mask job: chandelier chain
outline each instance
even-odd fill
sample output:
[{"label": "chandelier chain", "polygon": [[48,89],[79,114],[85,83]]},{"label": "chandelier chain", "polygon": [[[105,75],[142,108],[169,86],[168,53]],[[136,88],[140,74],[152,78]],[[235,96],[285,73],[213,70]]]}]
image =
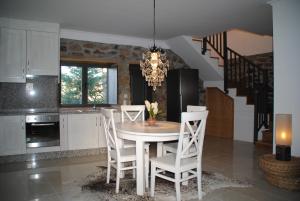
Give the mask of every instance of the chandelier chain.
[{"label": "chandelier chain", "polygon": [[156,35],[156,20],[155,22],[156,15],[156,11],[155,13],[156,8],[155,4],[155,0],[154,1],[154,8],[153,13],[154,11],[153,20],[153,31],[154,29],[153,34],[153,39],[154,47],[156,47],[155,43]]},{"label": "chandelier chain", "polygon": [[142,58],[140,62],[140,68],[142,72],[142,76],[144,76],[146,81],[148,82],[148,86],[152,86],[154,91],[155,91],[158,86],[161,86],[161,82],[163,82],[165,77],[167,76],[167,72],[169,68],[169,60],[168,62],[166,51],[160,48],[157,48],[155,43],[156,35],[156,2],[157,1],[153,0],[154,5],[153,10],[153,41],[154,45],[143,53]]}]

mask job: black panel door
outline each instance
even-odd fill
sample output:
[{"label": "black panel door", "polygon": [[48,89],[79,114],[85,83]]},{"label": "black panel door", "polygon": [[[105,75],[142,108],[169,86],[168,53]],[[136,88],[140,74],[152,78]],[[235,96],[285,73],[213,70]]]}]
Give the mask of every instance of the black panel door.
[{"label": "black panel door", "polygon": [[187,105],[198,105],[199,101],[198,87],[198,70],[196,69],[186,69],[180,71],[180,84],[181,90],[180,88],[181,96],[181,111],[179,112],[186,112],[187,110]]},{"label": "black panel door", "polygon": [[179,122],[181,121],[180,117],[182,112],[186,112],[187,105],[198,105],[199,96],[198,91],[198,69],[177,69],[175,70],[171,70],[168,72],[167,83],[167,121],[174,121]]},{"label": "black panel door", "polygon": [[152,88],[148,86],[146,82],[144,76],[143,78],[142,73],[140,69],[140,65],[138,64],[131,64],[129,65],[130,79],[130,86],[131,100],[131,104],[134,105],[144,105],[144,101],[147,100],[152,101]]},{"label": "black panel door", "polygon": [[180,99],[180,89],[179,85],[180,82],[179,71],[175,70],[171,70],[168,72],[167,81],[167,119],[168,121],[172,121],[179,122],[179,116],[181,104]]}]

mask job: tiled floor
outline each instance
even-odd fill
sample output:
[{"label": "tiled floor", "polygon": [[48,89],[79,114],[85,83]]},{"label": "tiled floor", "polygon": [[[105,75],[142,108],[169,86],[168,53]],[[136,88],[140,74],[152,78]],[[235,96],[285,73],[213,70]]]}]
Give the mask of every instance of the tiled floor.
[{"label": "tiled floor", "polygon": [[[4,165],[0,165],[0,201],[26,201],[30,200],[37,201],[72,201],[76,200],[91,201],[98,200],[90,193],[86,193],[81,191],[80,185],[74,185],[75,182],[80,183],[89,175],[97,171],[97,166],[105,164],[106,155],[94,156],[56,160],[37,161],[36,164],[28,163],[13,163]],[[204,197],[202,201],[263,201],[267,200],[274,201],[287,201],[300,200],[300,192],[290,192],[276,188],[268,184],[264,179],[262,173],[259,169],[257,160],[259,155],[269,152],[268,150],[255,148],[253,144],[242,142],[234,142],[227,140],[216,138],[206,138],[205,143],[203,161],[203,169],[209,171],[214,171],[219,172],[229,177],[250,181],[254,186],[250,188],[229,188],[216,190]],[[152,146],[152,154],[155,154],[155,146]]]}]

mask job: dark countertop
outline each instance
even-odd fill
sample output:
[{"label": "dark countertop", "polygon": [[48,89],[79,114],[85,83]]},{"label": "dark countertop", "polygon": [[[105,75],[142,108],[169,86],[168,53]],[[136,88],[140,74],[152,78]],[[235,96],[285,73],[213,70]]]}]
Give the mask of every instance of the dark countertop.
[{"label": "dark countertop", "polygon": [[[91,107],[74,107],[72,108],[49,108],[29,109],[5,109],[0,110],[0,116],[5,116],[24,115],[32,114],[49,113],[70,114],[83,114],[96,113],[100,113],[102,107],[96,107],[96,109],[95,109]],[[107,107],[108,108],[115,108],[116,110],[120,110],[120,107],[117,105],[113,105],[115,106]]]},{"label": "dark countertop", "polygon": [[117,110],[120,110],[120,106],[118,105],[113,105],[115,106],[108,107],[96,107],[95,109],[91,107],[84,107],[68,108],[60,108],[59,111],[60,114],[78,114],[95,113],[100,113],[101,109],[102,108],[113,108]]},{"label": "dark countertop", "polygon": [[0,116],[6,116],[23,115],[33,114],[42,113],[59,113],[59,109],[57,108],[39,108],[37,109],[29,108],[27,109],[1,109],[0,112]]}]

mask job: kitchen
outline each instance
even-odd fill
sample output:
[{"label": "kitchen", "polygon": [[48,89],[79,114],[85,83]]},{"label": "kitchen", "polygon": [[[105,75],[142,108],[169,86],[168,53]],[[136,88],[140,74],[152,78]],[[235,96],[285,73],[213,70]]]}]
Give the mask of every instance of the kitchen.
[{"label": "kitchen", "polygon": [[[158,120],[168,119],[169,102],[176,105],[181,93],[177,93],[178,81],[171,85],[167,83],[174,69],[179,74],[184,71],[199,70],[190,76],[198,77],[196,101],[193,105],[206,105],[209,111],[204,143],[202,162],[203,166],[202,172],[202,190],[193,181],[181,192],[184,200],[196,199],[203,189],[203,200],[299,200],[300,193],[280,189],[268,183],[258,165],[260,155],[271,152],[263,147],[255,147],[248,137],[253,141],[253,132],[245,132],[253,129],[253,124],[248,119],[249,107],[244,107],[244,97],[239,97],[237,93],[229,93],[228,102],[208,102],[208,86],[218,87],[224,96],[222,84],[226,85],[225,70],[203,42],[207,36],[229,33],[232,28],[260,34],[274,35],[271,41],[274,46],[274,87],[274,112],[293,113],[293,122],[299,120],[299,110],[291,110],[299,105],[299,95],[294,92],[298,85],[296,56],[290,52],[299,52],[297,42],[299,31],[297,24],[299,4],[297,0],[259,1],[245,1],[227,0],[221,3],[215,0],[193,1],[189,2],[177,1],[157,1],[157,47],[166,50],[170,64],[168,76],[152,94],[146,86],[145,78],[141,76],[140,64],[143,54],[155,41],[155,0],[153,13],[152,1],[73,1],[69,0],[57,1],[23,1],[11,0],[1,2],[0,11],[0,188],[1,200],[59,201],[66,200],[140,200],[143,194],[148,201],[151,192],[143,184],[143,179],[148,177],[143,165],[147,151],[142,145],[150,143],[150,165],[154,164],[152,156],[157,156],[158,139],[150,133],[152,141],[148,139],[136,139],[136,178],[131,170],[120,181],[120,194],[114,193],[117,183],[112,170],[110,186],[106,188],[109,159],[103,121],[103,108],[113,108],[119,110],[121,104],[144,104],[144,100],[157,101],[162,111]],[[156,186],[154,200],[175,200],[178,187],[170,182],[153,181],[152,173],[150,186]],[[293,124],[292,156],[299,156],[299,125]],[[227,139],[210,135],[210,131],[224,135],[223,125],[229,125],[231,131],[235,129]],[[216,111],[226,111],[237,111],[239,115],[230,116],[230,122],[218,117],[229,117],[225,112],[220,115],[212,115]],[[238,44],[245,49],[255,44],[245,39]],[[274,155],[276,142],[271,139]],[[236,124],[235,119],[247,124]],[[238,98],[243,104],[234,104]],[[172,98],[167,94],[174,90]],[[101,183],[95,183],[101,175]],[[214,93],[209,97],[218,97]],[[242,110],[235,110],[237,105]],[[154,36],[152,41],[152,27]],[[160,161],[156,161],[157,168]],[[210,117],[216,117],[211,121]]]},{"label": "kitchen", "polygon": [[[88,33],[82,40],[75,39],[67,30],[60,30],[59,24],[4,18],[0,18],[1,37],[4,42],[0,49],[5,53],[1,55],[0,82],[0,110],[1,126],[0,137],[1,145],[0,152],[1,163],[9,162],[27,161],[33,159],[43,159],[90,155],[95,155],[106,151],[106,144],[102,126],[100,122],[100,107],[107,106],[118,107],[118,104],[129,103],[132,95],[131,86],[134,84],[130,75],[130,66],[136,67],[144,48],[136,46],[108,44],[90,41]],[[89,75],[89,68],[85,71],[87,65],[107,69],[108,75],[106,81],[109,86],[104,99],[95,103],[90,93],[92,93],[88,79],[94,75]],[[72,101],[65,100],[63,94],[65,83],[63,78],[72,79],[63,69],[73,69],[77,67],[84,75],[78,81],[83,88],[73,93]],[[159,102],[162,110],[166,112],[166,87],[164,82],[163,87],[157,89],[152,98]],[[170,51],[169,57],[173,62],[172,68],[187,68],[187,64],[179,57]],[[82,102],[76,102],[75,97],[82,97]],[[33,135],[39,133],[40,137]],[[54,131],[49,133],[48,130]]]}]

